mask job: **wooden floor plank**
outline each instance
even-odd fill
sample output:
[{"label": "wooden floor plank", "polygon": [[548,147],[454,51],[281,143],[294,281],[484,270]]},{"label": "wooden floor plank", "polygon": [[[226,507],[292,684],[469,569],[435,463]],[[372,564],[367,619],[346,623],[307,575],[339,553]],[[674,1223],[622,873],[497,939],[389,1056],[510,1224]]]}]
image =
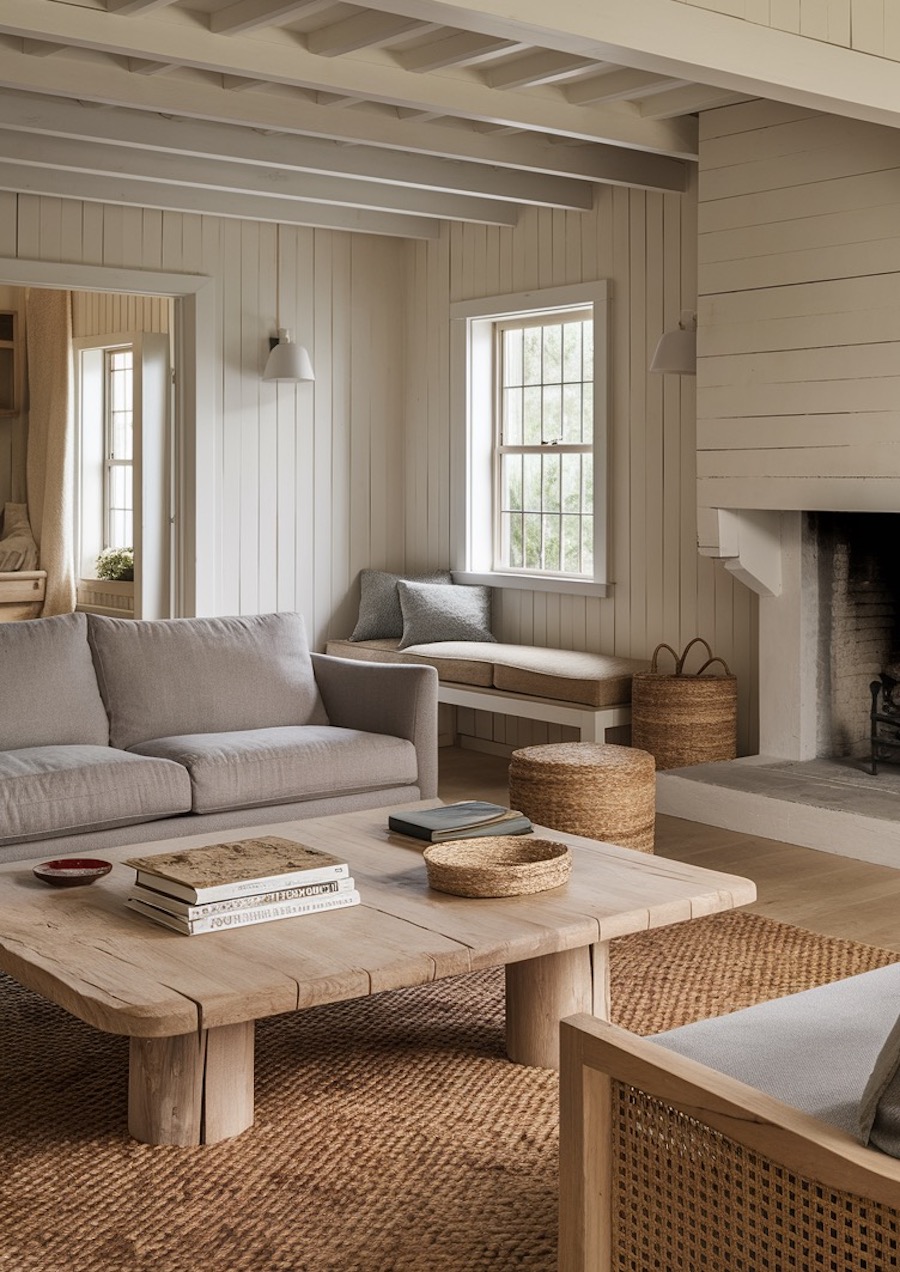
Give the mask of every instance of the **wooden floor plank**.
[{"label": "wooden floor plank", "polygon": [[[662,815],[657,817],[656,852],[660,856],[750,878],[757,884],[758,900],[747,908],[777,920],[818,932],[900,951],[900,869],[863,862],[826,852]],[[460,748],[441,748],[439,796],[446,801],[477,798],[508,802],[507,759]]]}]

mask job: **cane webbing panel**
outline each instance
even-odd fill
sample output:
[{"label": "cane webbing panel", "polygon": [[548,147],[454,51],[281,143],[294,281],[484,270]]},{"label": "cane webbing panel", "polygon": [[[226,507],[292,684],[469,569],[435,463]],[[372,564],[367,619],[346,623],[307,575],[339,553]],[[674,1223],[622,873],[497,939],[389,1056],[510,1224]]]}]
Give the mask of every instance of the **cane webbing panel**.
[{"label": "cane webbing panel", "polygon": [[621,1272],[880,1272],[900,1267],[900,1216],[896,1211],[849,1194],[832,1191],[733,1141],[662,1102],[621,1083],[612,1082],[612,1193],[613,1267]]}]

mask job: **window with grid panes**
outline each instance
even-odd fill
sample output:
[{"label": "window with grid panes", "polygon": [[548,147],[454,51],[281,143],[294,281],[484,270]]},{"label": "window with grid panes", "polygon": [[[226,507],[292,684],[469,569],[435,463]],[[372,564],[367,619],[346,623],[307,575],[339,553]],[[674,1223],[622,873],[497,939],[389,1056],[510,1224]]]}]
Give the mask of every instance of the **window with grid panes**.
[{"label": "window with grid panes", "polygon": [[594,578],[593,529],[594,505],[593,456],[593,317],[590,310],[497,322],[495,361],[497,385],[495,460],[495,569]]},{"label": "window with grid panes", "polygon": [[458,581],[524,589],[606,595],[607,449],[608,358],[607,354],[608,284],[601,281],[451,304],[451,357],[454,412],[461,442],[451,469],[454,506],[454,578]]},{"label": "window with grid panes", "polygon": [[134,461],[133,428],[133,349],[129,347],[104,350],[105,393],[104,398],[105,453],[104,548],[129,548],[133,546],[133,483]]}]

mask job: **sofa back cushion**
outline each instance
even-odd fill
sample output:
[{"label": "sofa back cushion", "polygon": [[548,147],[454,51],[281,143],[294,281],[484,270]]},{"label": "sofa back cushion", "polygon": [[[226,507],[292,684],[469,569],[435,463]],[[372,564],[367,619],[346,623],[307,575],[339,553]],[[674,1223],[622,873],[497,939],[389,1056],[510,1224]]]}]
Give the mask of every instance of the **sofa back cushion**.
[{"label": "sofa back cushion", "polygon": [[294,612],[252,616],[149,620],[131,620],[89,615],[89,632],[100,689],[109,715],[111,744],[124,749],[154,738],[328,722],[314,676],[302,617]]},{"label": "sofa back cushion", "polygon": [[104,746],[109,744],[109,726],[92,661],[85,614],[72,614],[0,625],[0,684],[2,688],[2,709],[0,713],[0,751],[40,746],[76,744]]}]

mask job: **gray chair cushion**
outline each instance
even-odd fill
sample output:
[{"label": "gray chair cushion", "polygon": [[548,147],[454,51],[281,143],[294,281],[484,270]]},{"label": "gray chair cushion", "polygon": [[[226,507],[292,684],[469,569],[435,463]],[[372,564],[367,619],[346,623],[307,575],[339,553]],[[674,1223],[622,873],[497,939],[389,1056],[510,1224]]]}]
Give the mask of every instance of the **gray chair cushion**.
[{"label": "gray chair cushion", "polygon": [[12,844],[37,838],[50,837],[127,825],[186,812],[191,808],[190,780],[186,771],[175,763],[128,754],[105,746],[74,745],[25,748],[0,752],[0,844]]},{"label": "gray chair cushion", "polygon": [[254,730],[166,737],[136,745],[132,751],[176,761],[188,770],[193,790],[193,811],[206,813],[413,784],[417,781],[417,756],[412,743],[396,737],[325,726],[263,728]]},{"label": "gray chair cushion", "polygon": [[301,615],[285,613],[249,616],[136,621],[90,615],[89,632],[99,684],[109,713],[111,744],[124,749],[153,738],[327,722],[314,676]]},{"label": "gray chair cushion", "polygon": [[859,1139],[859,1109],[866,1084],[883,1044],[900,1012],[900,964],[894,964],[856,976],[654,1036],[653,1042],[735,1078]]},{"label": "gray chair cushion", "polygon": [[363,569],[360,574],[360,601],[358,621],[350,637],[351,642],[376,639],[399,639],[403,632],[403,619],[397,587],[400,580],[450,584],[453,578],[449,570],[439,570],[417,575],[401,575],[375,569]]},{"label": "gray chair cushion", "polygon": [[399,648],[434,642],[457,642],[461,641],[494,642],[495,638],[490,631],[491,615],[491,589],[483,586],[445,585],[399,581],[398,586],[403,622],[403,630]]},{"label": "gray chair cushion", "polygon": [[42,746],[71,744],[108,745],[109,726],[91,658],[85,614],[76,613],[24,622],[0,624],[0,683],[2,687],[2,708],[0,712],[0,750]]}]

